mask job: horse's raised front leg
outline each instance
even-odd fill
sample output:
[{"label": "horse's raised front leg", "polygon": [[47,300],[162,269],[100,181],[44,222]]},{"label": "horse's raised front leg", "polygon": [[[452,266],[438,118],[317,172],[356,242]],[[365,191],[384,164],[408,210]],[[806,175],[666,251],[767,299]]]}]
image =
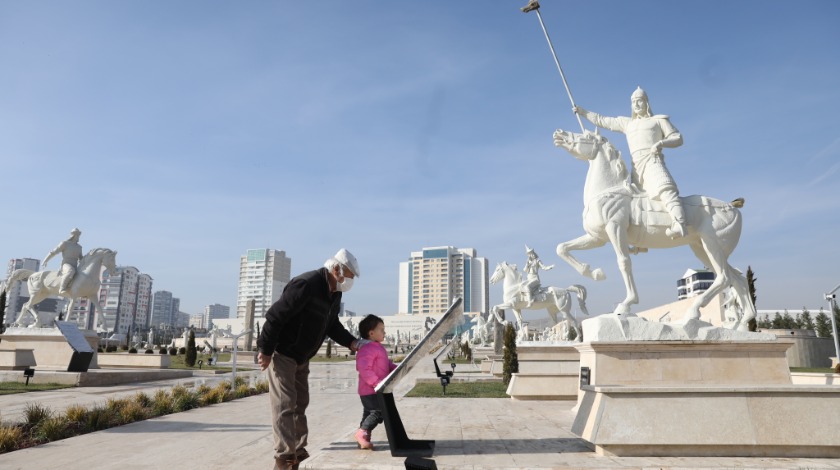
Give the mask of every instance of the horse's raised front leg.
[{"label": "horse's raised front leg", "polygon": [[580,263],[575,257],[570,254],[570,251],[579,250],[586,250],[600,247],[605,245],[606,241],[594,237],[588,234],[586,234],[572,240],[558,244],[556,251],[557,255],[575,269],[579,274],[597,281],[607,279],[600,267],[592,270],[588,264]]},{"label": "horse's raised front leg", "polygon": [[638,296],[632,271],[632,260],[631,262],[626,226],[615,222],[611,222],[606,225],[605,230],[616,253],[618,266],[624,280],[626,291],[626,298],[616,306],[614,313],[626,315],[630,314],[630,306],[638,303]]}]

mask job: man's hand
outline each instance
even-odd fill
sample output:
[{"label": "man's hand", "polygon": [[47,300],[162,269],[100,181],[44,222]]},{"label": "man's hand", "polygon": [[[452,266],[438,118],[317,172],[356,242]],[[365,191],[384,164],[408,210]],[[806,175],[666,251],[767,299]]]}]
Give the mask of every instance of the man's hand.
[{"label": "man's hand", "polygon": [[371,342],[371,340],[363,339],[364,338],[360,338],[355,340],[351,343],[351,350],[353,351],[357,351],[366,344],[370,342]]},{"label": "man's hand", "polygon": [[271,361],[271,355],[265,355],[261,352],[258,352],[257,359],[261,369],[262,370],[264,371],[270,365]]}]

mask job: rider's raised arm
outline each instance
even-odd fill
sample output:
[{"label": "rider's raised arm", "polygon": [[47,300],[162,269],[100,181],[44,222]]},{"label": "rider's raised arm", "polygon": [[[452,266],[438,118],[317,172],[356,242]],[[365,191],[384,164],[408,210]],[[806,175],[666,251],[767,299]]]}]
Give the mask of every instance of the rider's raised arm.
[{"label": "rider's raised arm", "polygon": [[48,261],[63,250],[64,242],[60,244],[54,249],[47,254],[42,264],[42,268],[46,268],[47,266]]},{"label": "rider's raised arm", "polygon": [[616,132],[620,132],[624,133],[627,126],[630,122],[630,118],[621,116],[617,117],[613,117],[601,116],[600,114],[577,107],[580,111],[580,113],[586,120],[599,127]]}]

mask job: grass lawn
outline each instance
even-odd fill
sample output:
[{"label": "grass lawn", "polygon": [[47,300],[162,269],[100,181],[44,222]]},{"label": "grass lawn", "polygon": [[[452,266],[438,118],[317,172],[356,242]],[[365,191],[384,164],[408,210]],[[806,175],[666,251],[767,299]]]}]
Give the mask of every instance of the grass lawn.
[{"label": "grass lawn", "polygon": [[834,373],[834,370],[831,368],[810,368],[794,367],[790,367],[791,372],[816,373]]},{"label": "grass lawn", "polygon": [[444,396],[442,386],[438,383],[417,383],[414,388],[405,395],[409,397],[457,398],[510,398],[506,393],[507,385],[499,381],[500,382],[482,382],[460,383],[452,383],[446,387],[446,393]]},{"label": "grass lawn", "polygon": [[45,384],[36,384],[32,383],[28,385],[18,382],[0,382],[0,395],[5,395],[28,392],[52,390],[75,387],[72,385],[51,383]]}]

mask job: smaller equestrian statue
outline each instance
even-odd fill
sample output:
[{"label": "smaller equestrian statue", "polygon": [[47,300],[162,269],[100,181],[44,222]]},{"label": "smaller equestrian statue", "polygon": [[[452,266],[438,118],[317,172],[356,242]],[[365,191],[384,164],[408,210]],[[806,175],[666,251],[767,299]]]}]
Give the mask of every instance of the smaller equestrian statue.
[{"label": "smaller equestrian statue", "polygon": [[580,311],[588,315],[585,303],[586,295],[586,289],[579,285],[572,285],[567,288],[553,287],[540,287],[530,302],[526,297],[526,293],[522,293],[522,279],[517,267],[518,266],[503,262],[498,264],[490,280],[492,285],[504,279],[503,287],[504,291],[502,304],[497,305],[492,308],[492,314],[501,319],[501,312],[506,309],[511,309],[516,318],[519,339],[528,339],[523,337],[523,324],[521,310],[547,310],[554,324],[558,324],[558,313],[562,314],[563,320],[568,320],[577,335],[575,341],[582,342],[583,336],[577,321],[571,314],[571,293],[577,295]]},{"label": "smaller equestrian statue", "polygon": [[0,284],[0,292],[6,290],[13,282],[25,280],[31,297],[22,307],[21,313],[14,325],[20,327],[24,326],[23,318],[29,314],[36,320],[29,328],[48,327],[40,314],[32,307],[50,296],[59,296],[70,299],[66,311],[69,316],[76,298],[85,297],[95,306],[98,320],[98,328],[103,329],[105,325],[101,307],[98,297],[102,267],[111,273],[116,272],[116,251],[104,248],[98,248],[91,251],[80,259],[74,276],[69,284],[62,286],[62,282],[64,277],[62,271],[45,271],[35,272],[31,270],[19,269],[14,271],[5,284]]}]

